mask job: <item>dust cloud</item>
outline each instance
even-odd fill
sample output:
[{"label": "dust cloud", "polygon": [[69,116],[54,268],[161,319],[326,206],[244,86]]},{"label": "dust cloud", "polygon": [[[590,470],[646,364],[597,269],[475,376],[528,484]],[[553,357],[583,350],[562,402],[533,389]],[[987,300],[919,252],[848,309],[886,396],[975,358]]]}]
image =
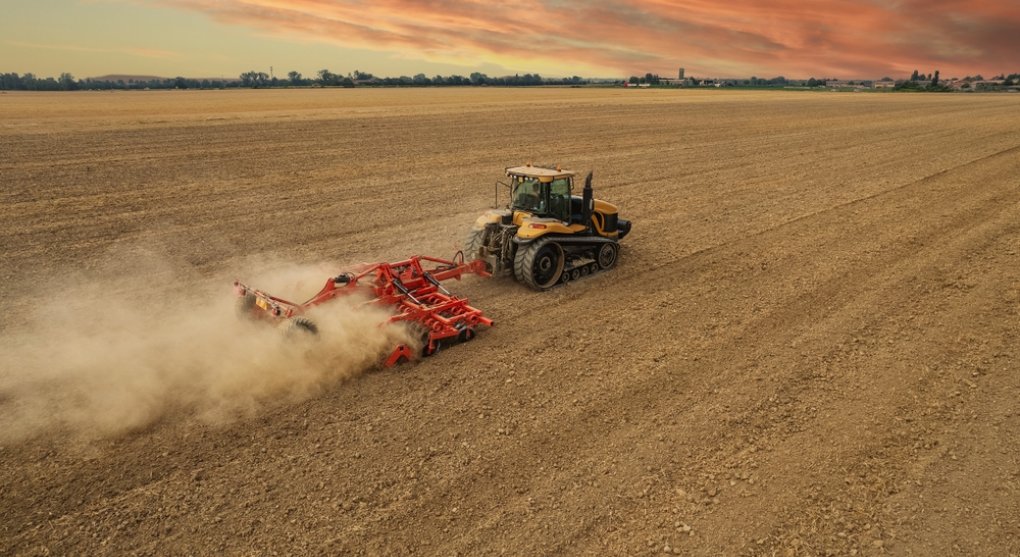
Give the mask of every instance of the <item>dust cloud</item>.
[{"label": "dust cloud", "polygon": [[[366,305],[363,299],[335,300],[307,314],[319,328],[319,335],[288,334],[285,327],[239,318],[230,276],[204,277],[187,265],[168,262],[150,252],[116,256],[98,270],[60,273],[60,282],[38,287],[38,305],[23,322],[0,333],[4,354],[0,366],[0,444],[14,443],[43,435],[60,435],[78,439],[96,439],[124,434],[169,419],[200,420],[205,423],[222,423],[253,415],[265,407],[303,400],[377,365],[396,344],[409,341],[403,327],[386,324],[389,314],[385,309]],[[344,269],[325,265],[288,265],[278,261],[269,266],[276,271],[238,274],[248,284],[293,301],[303,301],[319,290],[327,278]]]}]

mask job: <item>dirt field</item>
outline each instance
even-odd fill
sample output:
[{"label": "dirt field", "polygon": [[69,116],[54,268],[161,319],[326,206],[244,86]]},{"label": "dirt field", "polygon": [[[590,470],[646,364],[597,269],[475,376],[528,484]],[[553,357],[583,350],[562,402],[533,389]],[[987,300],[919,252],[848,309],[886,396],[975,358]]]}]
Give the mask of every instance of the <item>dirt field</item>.
[{"label": "dirt field", "polygon": [[[0,392],[0,555],[210,554],[403,555],[1020,555],[1020,96],[683,91],[461,89],[457,90],[348,90],[5,94],[0,97],[0,287],[2,291]],[[597,196],[618,204],[634,225],[616,270],[539,294],[511,282],[472,278],[453,286],[498,323],[477,338],[412,366],[362,373],[370,339],[351,337],[324,361],[291,358],[274,342],[237,325],[230,314],[231,276],[266,280],[294,265],[315,284],[352,262],[394,259],[417,253],[453,255],[476,214],[488,207],[503,167],[527,161],[556,162],[583,171],[594,169]]]}]

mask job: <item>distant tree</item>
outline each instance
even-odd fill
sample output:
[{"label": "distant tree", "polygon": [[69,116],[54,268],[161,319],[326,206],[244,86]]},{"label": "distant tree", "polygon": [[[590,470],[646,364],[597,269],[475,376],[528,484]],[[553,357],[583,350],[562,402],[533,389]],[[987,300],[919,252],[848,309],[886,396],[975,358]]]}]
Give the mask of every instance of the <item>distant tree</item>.
[{"label": "distant tree", "polygon": [[76,90],[78,86],[72,74],[64,72],[66,73],[61,73],[58,81],[60,89],[67,91],[68,90]]},{"label": "distant tree", "polygon": [[910,78],[910,81],[918,81],[920,78],[918,70],[915,69],[912,74]]},{"label": "distant tree", "polygon": [[349,75],[355,82],[364,81],[369,81],[374,79],[374,75],[367,72],[363,72],[356,70]]},{"label": "distant tree", "polygon": [[936,70],[933,77],[931,81],[931,86],[934,88],[939,86],[939,74],[940,74],[939,70]]},{"label": "distant tree", "polygon": [[806,82],[807,87],[813,88],[825,84],[825,82],[816,80],[814,77],[812,77],[808,79],[807,84]]},{"label": "distant tree", "polygon": [[291,85],[298,86],[303,84],[303,78],[301,73],[296,71],[291,71],[287,74]]},{"label": "distant tree", "polygon": [[318,71],[318,82],[323,86],[334,86],[340,84],[340,76],[331,72],[327,69],[323,69]]},{"label": "distant tree", "polygon": [[639,82],[639,78],[636,76],[630,76],[628,83],[633,84],[638,84]]},{"label": "distant tree", "polygon": [[488,76],[482,73],[478,72],[474,72],[470,74],[470,83],[473,85],[480,85],[488,83]]},{"label": "distant tree", "polygon": [[[25,79],[16,73],[7,73],[0,75],[0,89],[5,90],[22,90],[26,88]],[[26,74],[26,78],[32,74]]]},{"label": "distant tree", "polygon": [[242,86],[256,88],[266,86],[269,82],[269,75],[263,72],[248,71],[239,76],[241,81]]}]

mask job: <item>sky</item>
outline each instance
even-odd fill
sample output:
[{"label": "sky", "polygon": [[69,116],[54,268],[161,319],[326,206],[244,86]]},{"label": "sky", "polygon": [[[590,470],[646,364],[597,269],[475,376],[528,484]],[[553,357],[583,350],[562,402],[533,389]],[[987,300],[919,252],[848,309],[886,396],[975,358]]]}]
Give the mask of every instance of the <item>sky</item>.
[{"label": "sky", "polygon": [[477,70],[494,76],[531,72],[547,76],[622,77],[652,73],[673,77],[682,66],[688,76],[713,77],[863,78],[906,77],[916,68],[927,74],[940,69],[942,77],[1020,72],[1020,0],[501,0],[0,0],[0,72],[34,73],[43,77],[68,72],[80,78],[113,74],[202,77],[233,77],[253,69],[283,77],[291,70],[313,77],[321,68],[343,74],[358,70],[381,76],[469,74]]}]

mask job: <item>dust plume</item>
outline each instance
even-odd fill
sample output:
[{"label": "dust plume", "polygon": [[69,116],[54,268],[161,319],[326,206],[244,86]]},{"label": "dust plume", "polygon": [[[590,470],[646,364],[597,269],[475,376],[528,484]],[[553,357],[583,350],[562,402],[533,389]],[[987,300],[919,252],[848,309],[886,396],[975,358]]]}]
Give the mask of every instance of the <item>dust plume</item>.
[{"label": "dust plume", "polygon": [[[269,405],[293,403],[373,367],[398,343],[408,341],[404,328],[386,324],[388,313],[381,308],[364,305],[364,300],[336,300],[308,314],[317,324],[320,335],[286,334],[285,328],[238,318],[230,276],[203,277],[186,265],[169,263],[150,253],[135,254],[118,256],[101,270],[84,273],[64,272],[60,283],[38,288],[40,304],[23,324],[0,334],[5,353],[0,366],[0,443],[12,443],[45,434],[65,434],[78,438],[108,437],[144,427],[164,419],[195,419],[216,423],[250,415]],[[249,284],[288,299],[304,301],[341,267],[318,265],[289,266],[277,262],[277,271],[239,275]]]}]

